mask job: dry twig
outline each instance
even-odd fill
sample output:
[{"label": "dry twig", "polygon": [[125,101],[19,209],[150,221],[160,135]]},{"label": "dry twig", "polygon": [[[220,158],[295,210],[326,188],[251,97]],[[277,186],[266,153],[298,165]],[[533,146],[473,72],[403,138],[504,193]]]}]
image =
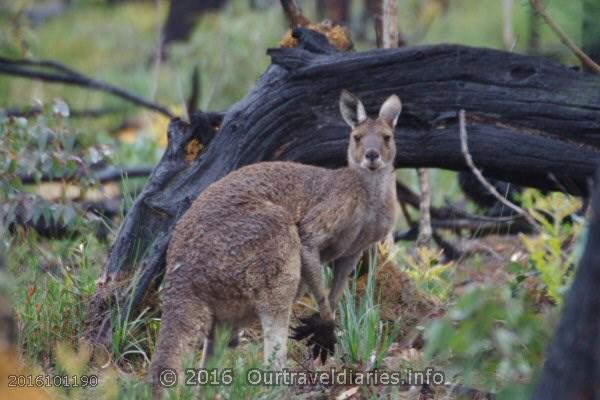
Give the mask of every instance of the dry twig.
[{"label": "dry twig", "polygon": [[482,173],[475,165],[471,155],[469,152],[467,140],[467,134],[464,109],[459,110],[459,123],[460,133],[461,149],[466,163],[473,174],[486,189],[503,204],[525,218],[525,220],[536,228],[538,225],[531,215],[525,210],[503,197],[489,181],[484,177]]},{"label": "dry twig", "polygon": [[579,59],[588,69],[593,71],[598,74],[600,74],[600,66],[596,63],[576,45],[574,41],[567,35],[548,13],[540,0],[530,0],[531,5],[557,35],[563,44],[565,44]]}]

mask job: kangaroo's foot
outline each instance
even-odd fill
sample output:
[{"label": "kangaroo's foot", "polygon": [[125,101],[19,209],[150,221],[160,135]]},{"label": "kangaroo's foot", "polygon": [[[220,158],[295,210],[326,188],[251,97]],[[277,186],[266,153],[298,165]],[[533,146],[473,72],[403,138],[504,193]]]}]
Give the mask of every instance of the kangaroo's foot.
[{"label": "kangaroo's foot", "polygon": [[333,320],[322,320],[318,312],[308,317],[300,319],[301,325],[292,328],[293,332],[292,339],[297,340],[302,340],[309,337],[307,344],[309,348],[312,346],[312,355],[314,359],[320,357],[322,364],[326,362],[328,356],[333,354],[336,342],[335,331],[335,324]]}]

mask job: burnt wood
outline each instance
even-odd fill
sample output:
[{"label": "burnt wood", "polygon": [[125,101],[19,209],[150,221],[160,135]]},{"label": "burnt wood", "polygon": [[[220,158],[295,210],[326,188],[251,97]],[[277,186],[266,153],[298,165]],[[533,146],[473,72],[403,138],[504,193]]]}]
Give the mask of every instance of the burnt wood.
[{"label": "burnt wood", "polygon": [[560,190],[584,196],[600,156],[600,78],[542,58],[488,49],[453,45],[420,46],[352,53],[337,53],[317,34],[302,28],[293,31],[302,48],[269,50],[272,63],[247,96],[226,111],[218,132],[204,151],[191,164],[184,159],[185,147],[189,140],[213,135],[174,118],[168,130],[168,148],[123,222],[102,273],[99,290],[112,282],[129,278],[134,270],[141,268],[141,278],[133,298],[135,305],[160,281],[164,267],[164,255],[173,226],[201,191],[228,173],[245,165],[266,160],[288,160],[334,168],[345,164],[349,129],[343,122],[338,110],[338,97],[343,88],[360,96],[371,116],[387,96],[397,92],[405,105],[395,134],[398,150],[395,166],[441,168],[459,171],[466,169],[460,145],[457,110],[466,109],[469,146],[475,163],[489,177],[546,190]]},{"label": "burnt wood", "polygon": [[598,316],[600,308],[600,297],[598,289],[600,285],[600,186],[594,191],[585,248],[572,285],[567,296],[562,316],[549,348],[543,370],[532,397],[533,400],[584,399],[600,399],[600,369],[598,362],[600,355],[600,326]]}]

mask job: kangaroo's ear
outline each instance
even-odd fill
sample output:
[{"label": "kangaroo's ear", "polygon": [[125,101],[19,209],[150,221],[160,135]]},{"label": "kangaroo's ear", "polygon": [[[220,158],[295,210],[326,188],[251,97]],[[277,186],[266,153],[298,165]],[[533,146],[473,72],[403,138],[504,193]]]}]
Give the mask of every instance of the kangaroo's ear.
[{"label": "kangaroo's ear", "polygon": [[364,107],[361,101],[355,96],[346,90],[342,90],[339,103],[340,111],[343,118],[346,123],[353,128],[363,122],[367,119],[367,115]]},{"label": "kangaroo's ear", "polygon": [[379,118],[389,124],[393,129],[396,125],[397,121],[402,109],[402,103],[397,95],[392,95],[385,101],[381,107],[379,114]]}]

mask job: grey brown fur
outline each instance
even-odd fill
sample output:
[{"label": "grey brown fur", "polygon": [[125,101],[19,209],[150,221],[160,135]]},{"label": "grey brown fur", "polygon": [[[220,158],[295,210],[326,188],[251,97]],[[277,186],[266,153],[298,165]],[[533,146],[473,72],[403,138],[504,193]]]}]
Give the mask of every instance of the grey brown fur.
[{"label": "grey brown fur", "polygon": [[[333,327],[333,313],[339,297],[362,252],[372,244],[385,238],[392,229],[396,214],[396,199],[393,163],[395,152],[393,130],[402,107],[399,99],[392,95],[382,106],[379,117],[374,120],[368,118],[358,98],[344,91],[340,100],[341,114],[352,129],[348,151],[348,167],[332,170],[288,162],[265,162],[248,166],[231,173],[202,192],[176,226],[168,250],[162,309],[162,323],[150,373],[154,383],[163,368],[180,368],[183,355],[194,352],[200,339],[205,339],[205,358],[210,355],[212,347],[211,338],[217,325],[227,325],[235,330],[256,320],[260,320],[263,331],[265,362],[272,361],[275,368],[282,368],[286,364],[288,329],[292,305],[303,286],[307,287],[319,305],[321,323]],[[322,263],[334,260],[334,278],[328,295],[323,279]],[[160,389],[155,385],[155,395],[160,398]]]}]

